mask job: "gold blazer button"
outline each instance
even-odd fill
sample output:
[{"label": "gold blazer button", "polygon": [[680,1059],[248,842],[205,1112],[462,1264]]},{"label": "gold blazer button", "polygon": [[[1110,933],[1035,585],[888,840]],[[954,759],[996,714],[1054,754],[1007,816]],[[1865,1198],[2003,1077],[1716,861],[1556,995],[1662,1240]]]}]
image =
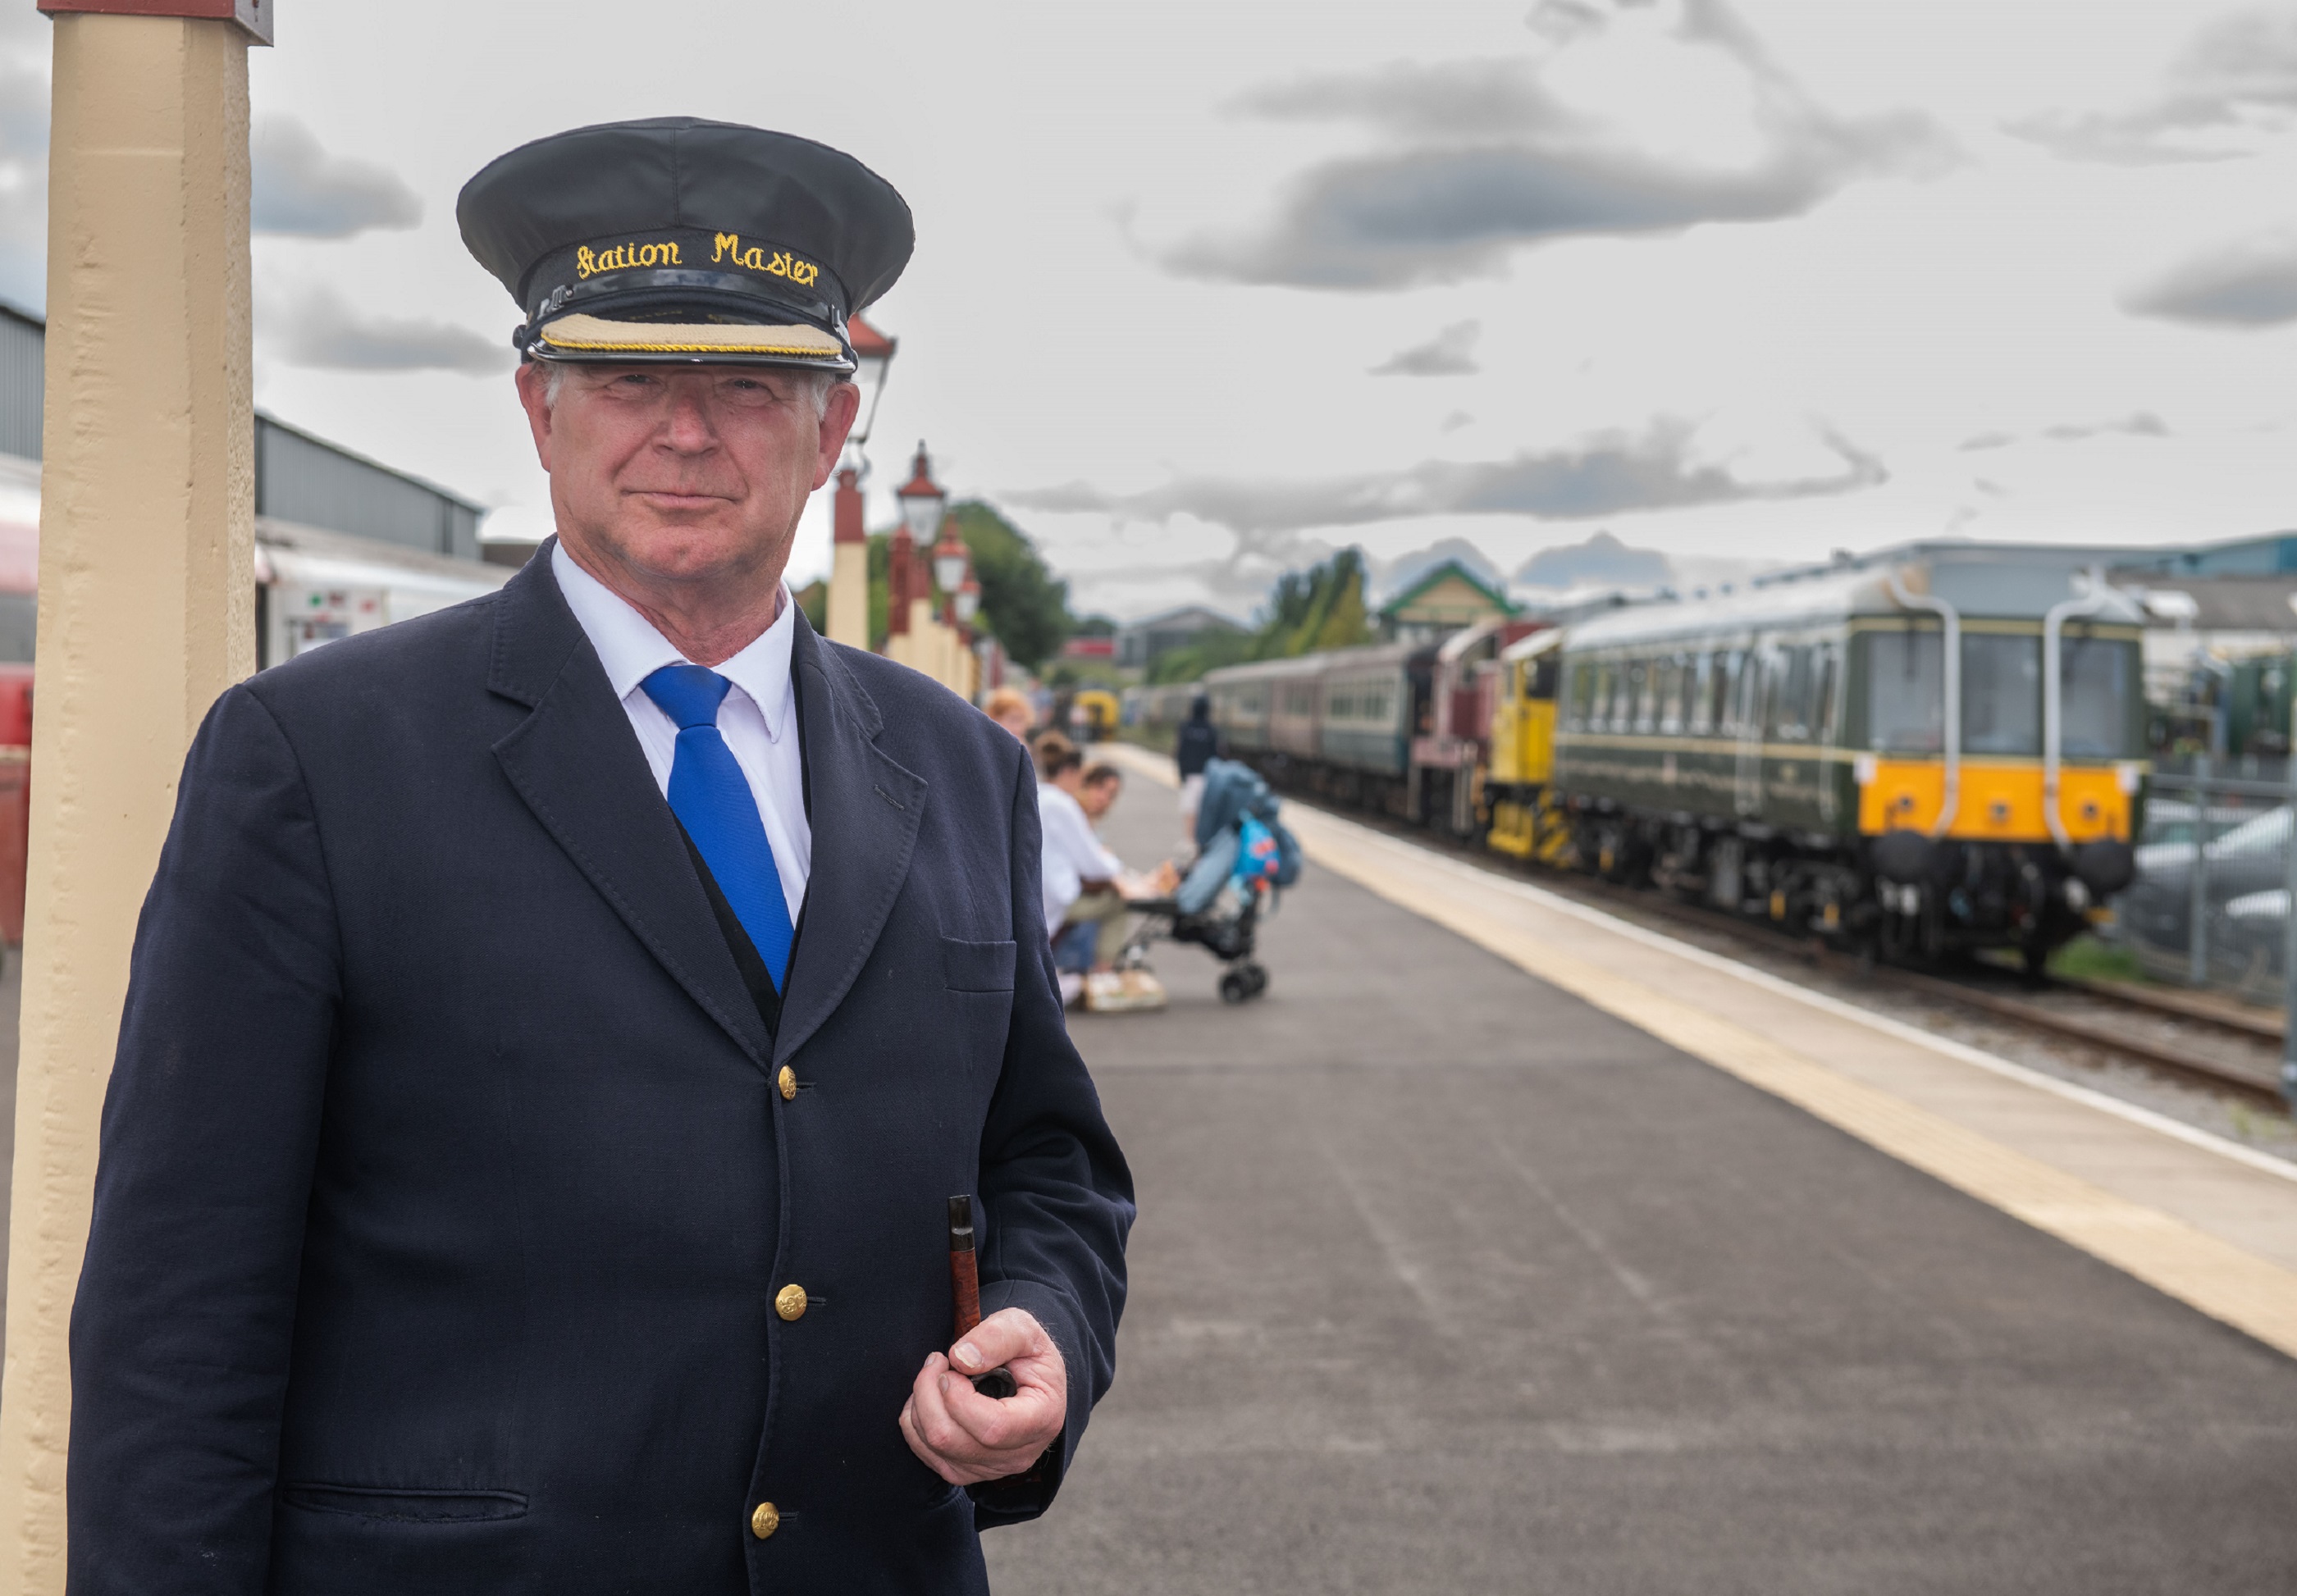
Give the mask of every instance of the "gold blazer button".
[{"label": "gold blazer button", "polygon": [[778,1293],[774,1300],[775,1310],[784,1321],[794,1321],[803,1316],[808,1305],[807,1293],[802,1286],[794,1283],[786,1286]]}]

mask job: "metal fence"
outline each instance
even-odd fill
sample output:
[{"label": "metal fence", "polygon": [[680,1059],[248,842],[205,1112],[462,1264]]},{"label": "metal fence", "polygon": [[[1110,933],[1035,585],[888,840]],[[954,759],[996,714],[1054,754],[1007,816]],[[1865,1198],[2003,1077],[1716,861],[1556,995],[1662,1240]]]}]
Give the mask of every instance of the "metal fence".
[{"label": "metal fence", "polygon": [[2150,977],[2200,988],[2214,988],[2253,1002],[2281,1008],[2286,1000],[2292,817],[2288,761],[2250,758],[2221,767],[2202,755],[2185,765],[2159,768],[2153,777],[2136,851],[2136,880],[2116,902],[2118,934]]}]

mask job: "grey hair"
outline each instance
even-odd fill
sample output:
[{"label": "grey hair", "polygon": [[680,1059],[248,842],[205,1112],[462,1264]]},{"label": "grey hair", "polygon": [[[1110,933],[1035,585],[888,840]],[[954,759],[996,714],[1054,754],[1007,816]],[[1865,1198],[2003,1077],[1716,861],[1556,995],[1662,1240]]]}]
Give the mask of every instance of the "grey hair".
[{"label": "grey hair", "polygon": [[[841,374],[830,371],[800,369],[794,374],[802,379],[804,389],[811,399],[818,420],[825,418],[830,396],[836,388],[849,380]],[[568,369],[564,362],[552,360],[546,362],[545,391],[546,407],[556,407]]]}]

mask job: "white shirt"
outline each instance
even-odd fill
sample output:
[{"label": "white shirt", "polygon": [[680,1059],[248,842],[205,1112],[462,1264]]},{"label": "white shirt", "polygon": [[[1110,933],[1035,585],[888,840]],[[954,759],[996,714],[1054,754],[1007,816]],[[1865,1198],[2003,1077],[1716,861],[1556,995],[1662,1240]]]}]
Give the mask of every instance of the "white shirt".
[{"label": "white shirt", "polygon": [[1080,804],[1071,794],[1054,785],[1041,783],[1037,788],[1042,843],[1041,884],[1047,931],[1057,933],[1068,908],[1081,895],[1084,880],[1113,880],[1124,871],[1121,861],[1100,843]]},{"label": "white shirt", "polygon": [[[748,782],[770,844],[793,926],[797,919],[810,878],[811,835],[804,807],[803,761],[795,727],[796,706],[791,672],[795,605],[785,586],[776,620],[762,635],[729,660],[711,668],[732,684],[718,712],[717,727]],[[677,725],[643,690],[641,684],[655,669],[688,662],[639,612],[572,561],[562,546],[553,544],[552,572],[574,616],[593,646],[665,798],[675,753]]]}]

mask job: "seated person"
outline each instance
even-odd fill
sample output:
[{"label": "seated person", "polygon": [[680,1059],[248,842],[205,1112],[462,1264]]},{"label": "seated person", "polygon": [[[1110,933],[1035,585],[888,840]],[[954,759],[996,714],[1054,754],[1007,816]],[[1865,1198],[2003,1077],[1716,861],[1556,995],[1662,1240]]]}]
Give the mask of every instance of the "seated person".
[{"label": "seated person", "polygon": [[994,690],[982,705],[984,712],[1025,745],[1028,741],[1035,719],[1033,707],[1025,694],[1012,687],[1000,687]]},{"label": "seated person", "polygon": [[1123,870],[1122,862],[1100,844],[1077,797],[1082,788],[1083,759],[1074,744],[1058,731],[1041,734],[1033,745],[1040,782],[1038,792],[1042,847],[1041,884],[1046,926],[1058,947],[1064,926],[1076,905],[1090,893],[1110,893]]},{"label": "seated person", "polygon": [[1096,835],[1091,822],[1107,812],[1121,788],[1121,772],[1103,764],[1086,773],[1080,752],[1061,734],[1047,733],[1036,744],[1041,824],[1043,841],[1043,889],[1047,924],[1055,940],[1058,964],[1070,974],[1109,971],[1124,943],[1129,901],[1133,897],[1155,897],[1172,889],[1169,864],[1146,876],[1132,876]]},{"label": "seated person", "polygon": [[[1129,906],[1146,900],[1168,898],[1178,889],[1180,876],[1169,860],[1144,875],[1121,869],[1111,891],[1084,892],[1067,911],[1067,926],[1055,943],[1058,967],[1066,950],[1070,967],[1100,973],[1108,971],[1124,946]],[[1084,769],[1074,797],[1094,830],[1114,805],[1122,790],[1123,772],[1105,762]],[[1127,983],[1148,986],[1155,983],[1143,971],[1124,971]]]}]

